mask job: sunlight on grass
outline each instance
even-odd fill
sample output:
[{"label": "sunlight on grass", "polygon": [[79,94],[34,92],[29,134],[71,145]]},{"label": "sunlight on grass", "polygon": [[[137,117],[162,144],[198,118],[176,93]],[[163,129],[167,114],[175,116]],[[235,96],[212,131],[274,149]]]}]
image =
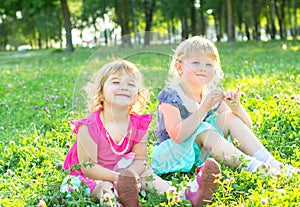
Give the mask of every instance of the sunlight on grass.
[{"label": "sunlight on grass", "polygon": [[[0,206],[37,206],[42,199],[49,206],[99,206],[96,201],[82,191],[72,194],[72,198],[66,198],[66,194],[59,193],[59,187],[66,173],[62,169],[62,164],[67,152],[75,139],[69,127],[70,120],[82,117],[88,113],[85,108],[85,97],[82,93],[82,88],[93,74],[97,70],[112,57],[126,59],[135,63],[145,76],[145,83],[152,93],[147,112],[152,113],[154,118],[149,130],[149,155],[156,138],[154,132],[157,101],[157,94],[164,87],[172,51],[176,45],[157,45],[149,47],[135,47],[131,48],[105,47],[91,49],[79,48],[72,54],[61,53],[48,50],[24,52],[22,56],[17,56],[18,52],[0,52],[0,77],[1,81],[0,90],[0,150]],[[225,89],[235,88],[240,84],[242,92],[241,100],[253,120],[253,131],[279,161],[300,167],[300,78],[299,41],[273,41],[275,42],[221,43],[217,43],[222,61],[222,67],[226,75],[223,84]],[[296,206],[300,204],[299,175],[295,175],[291,177],[281,176],[276,179],[258,174],[251,174],[241,169],[234,170],[222,165],[223,172],[219,187],[210,206]],[[144,192],[140,196],[144,206],[157,206],[161,205],[176,206],[189,206],[188,203],[175,202],[166,204],[171,195],[151,195]],[[189,173],[176,173],[164,175],[165,179],[172,180],[173,184],[182,188],[187,181],[185,175],[193,179],[195,172]],[[286,44],[286,50],[282,49],[282,44]]]}]

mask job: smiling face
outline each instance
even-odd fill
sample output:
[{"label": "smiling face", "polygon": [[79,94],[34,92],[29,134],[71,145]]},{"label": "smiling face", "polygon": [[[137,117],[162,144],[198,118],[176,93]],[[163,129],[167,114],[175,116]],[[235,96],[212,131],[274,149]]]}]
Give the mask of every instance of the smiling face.
[{"label": "smiling face", "polygon": [[179,75],[180,77],[181,75],[182,80],[189,84],[200,85],[202,86],[210,82],[215,74],[215,61],[213,58],[206,55],[202,53],[193,53],[184,58],[176,63],[176,68]]},{"label": "smiling face", "polygon": [[145,108],[150,97],[148,90],[144,87],[143,82],[143,75],[134,64],[128,61],[124,60],[114,60],[104,65],[97,74],[97,78],[95,81],[97,84],[97,88],[94,95],[93,100],[93,110],[96,111],[100,109],[103,110],[107,107],[122,107],[122,110],[125,110],[124,106],[129,109],[129,113],[141,114]]},{"label": "smiling face", "polygon": [[104,101],[104,105],[118,106],[129,107],[136,103],[138,99],[138,88],[137,83],[133,76],[130,75],[125,72],[120,72],[122,73],[115,73],[110,75],[105,82],[103,88]]}]

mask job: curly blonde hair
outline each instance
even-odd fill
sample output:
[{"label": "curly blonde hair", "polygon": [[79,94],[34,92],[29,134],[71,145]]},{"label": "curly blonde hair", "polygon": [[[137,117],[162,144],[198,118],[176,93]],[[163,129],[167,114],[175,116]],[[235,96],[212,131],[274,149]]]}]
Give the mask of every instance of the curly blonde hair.
[{"label": "curly blonde hair", "polygon": [[196,53],[203,54],[212,58],[215,62],[215,74],[212,80],[206,86],[206,92],[207,92],[219,86],[224,75],[222,69],[221,70],[220,59],[219,54],[217,49],[213,42],[203,37],[199,36],[194,36],[190,38],[185,40],[179,44],[174,52],[174,54],[170,66],[168,80],[167,78],[166,84],[170,86],[172,84],[180,82],[180,77],[176,69],[175,65],[177,61],[181,61],[191,54],[192,54]]},{"label": "curly blonde hair", "polygon": [[[143,75],[134,64],[128,61],[120,59],[116,59],[104,65],[96,74],[95,81],[94,79],[93,83],[89,82],[85,88],[85,90],[89,95],[89,93],[93,95],[92,98],[91,109],[94,111],[101,109],[103,110],[104,108],[103,104],[104,98],[103,90],[104,84],[110,75],[114,74],[123,73],[133,76],[137,84],[138,90],[138,99],[136,103],[129,108],[129,113],[142,114],[145,109],[149,100],[150,96],[149,91],[144,87],[143,82]],[[92,94],[91,91],[95,91]]]}]

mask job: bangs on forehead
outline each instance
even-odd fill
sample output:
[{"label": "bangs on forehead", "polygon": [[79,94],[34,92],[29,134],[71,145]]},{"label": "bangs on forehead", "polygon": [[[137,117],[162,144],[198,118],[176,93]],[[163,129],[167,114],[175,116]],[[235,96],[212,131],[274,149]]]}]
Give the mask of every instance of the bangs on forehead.
[{"label": "bangs on forehead", "polygon": [[121,75],[124,74],[129,75],[133,77],[134,77],[135,80],[138,80],[138,72],[137,68],[132,64],[133,65],[121,64],[117,66],[116,66],[112,68],[111,67],[110,73],[113,74]]},{"label": "bangs on forehead", "polygon": [[204,38],[197,36],[194,37],[182,42],[177,48],[175,52],[175,57],[179,59],[185,58],[190,55],[195,53],[204,54],[209,57],[211,58],[218,63],[219,63],[219,55],[217,49],[214,44],[210,41]]},{"label": "bangs on forehead", "polygon": [[217,61],[218,53],[217,55],[215,48],[208,44],[200,44],[199,42],[195,41],[194,42],[184,49],[184,51],[182,55],[183,56],[185,57],[190,55],[191,54],[199,53],[200,54],[205,54],[207,56],[212,58],[216,61]]}]

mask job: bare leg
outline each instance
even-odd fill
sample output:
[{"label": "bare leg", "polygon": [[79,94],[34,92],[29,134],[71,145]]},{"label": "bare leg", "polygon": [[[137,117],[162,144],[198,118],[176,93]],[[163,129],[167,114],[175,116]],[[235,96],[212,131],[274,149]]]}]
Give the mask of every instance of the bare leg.
[{"label": "bare leg", "polygon": [[[160,177],[155,174],[154,173],[151,169],[147,169],[140,175],[141,189],[146,190],[147,185],[148,187],[156,189],[158,192],[159,193],[163,193],[167,191],[170,188],[171,184],[172,183],[165,180],[164,180]],[[147,181],[147,178],[151,177],[152,175],[151,181]]]},{"label": "bare leg", "polygon": [[229,135],[229,133],[232,138],[236,138],[239,142],[239,144],[238,148],[246,154],[247,154],[254,157],[258,160],[263,162],[268,165],[270,165],[278,170],[283,166],[283,164],[275,159],[267,149],[262,145],[258,139],[248,127],[243,123],[241,119],[231,112],[225,112],[221,114],[220,115],[217,120],[217,123],[219,127],[223,132],[225,136],[225,137]]},{"label": "bare leg", "polygon": [[202,134],[197,135],[196,140],[197,145],[201,147],[204,151],[208,151],[209,154],[213,154],[215,159],[218,161],[228,165],[232,167],[238,167],[241,163],[241,157],[246,155],[238,149],[231,143],[229,142],[216,131],[212,130],[207,130],[201,133]]},{"label": "bare leg", "polygon": [[218,131],[212,130],[207,130],[196,136],[196,142],[199,147],[203,151],[207,151],[207,153],[212,154],[214,159],[225,164],[232,167],[237,167],[242,164],[241,160],[242,156],[246,162],[246,165],[244,169],[250,172],[256,172],[258,168],[262,167],[264,163],[260,161],[255,158],[245,154],[228,141],[217,132]]},{"label": "bare leg", "polygon": [[259,150],[264,148],[264,147],[250,129],[243,123],[241,119],[231,112],[223,112],[217,119],[217,124],[224,134],[226,138],[229,134],[232,138],[236,138],[239,142],[239,149],[246,154],[253,156],[255,152]]}]

